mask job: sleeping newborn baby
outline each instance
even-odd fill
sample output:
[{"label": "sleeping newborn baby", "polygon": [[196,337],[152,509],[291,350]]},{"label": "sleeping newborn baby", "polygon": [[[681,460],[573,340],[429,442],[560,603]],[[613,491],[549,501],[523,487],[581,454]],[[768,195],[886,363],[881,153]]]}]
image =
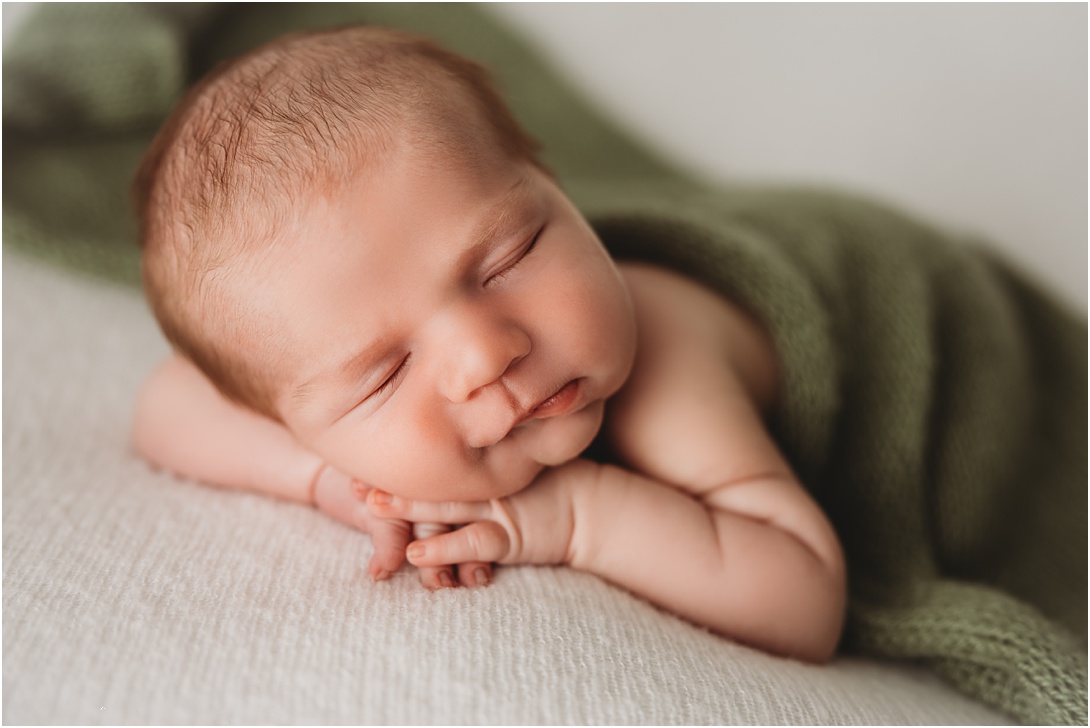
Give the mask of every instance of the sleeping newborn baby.
[{"label": "sleeping newborn baby", "polygon": [[[429,587],[487,584],[494,564],[563,564],[598,575],[683,617],[746,644],[804,660],[825,661],[836,649],[845,613],[845,569],[837,537],[770,437],[763,418],[777,400],[777,356],[768,335],[736,305],[682,275],[649,265],[614,261],[550,174],[480,67],[422,39],[373,27],[291,35],[216,70],[182,101],[153,143],[136,178],[146,294],[176,354],[152,373],[137,402],[133,439],[138,452],[154,465],[215,485],[253,490],[306,503],[373,535],[375,550],[369,572],[382,580],[409,560]],[[582,456],[594,441],[611,456],[598,463]]]}]

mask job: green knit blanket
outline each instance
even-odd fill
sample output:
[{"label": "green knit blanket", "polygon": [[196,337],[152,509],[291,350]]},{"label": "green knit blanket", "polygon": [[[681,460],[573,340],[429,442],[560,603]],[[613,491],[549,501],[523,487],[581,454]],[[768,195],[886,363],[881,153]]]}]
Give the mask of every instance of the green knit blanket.
[{"label": "green knit blanket", "polygon": [[879,205],[826,191],[743,187],[710,188],[683,175],[629,140],[579,99],[515,37],[473,6],[376,4],[243,6],[66,4],[42,6],[4,51],[4,245],[77,269],[135,283],[139,267],[125,192],[139,155],[184,87],[221,59],[290,30],[363,21],[419,31],[490,66],[520,119],[546,145],[546,159],[615,255],[656,261],[686,271],[743,304],[771,330],[784,365],[784,397],[773,423],[779,443],[838,528],[848,555],[851,599],[844,651],[922,663],[963,691],[1030,723],[1087,723],[1087,324],[988,252]]}]

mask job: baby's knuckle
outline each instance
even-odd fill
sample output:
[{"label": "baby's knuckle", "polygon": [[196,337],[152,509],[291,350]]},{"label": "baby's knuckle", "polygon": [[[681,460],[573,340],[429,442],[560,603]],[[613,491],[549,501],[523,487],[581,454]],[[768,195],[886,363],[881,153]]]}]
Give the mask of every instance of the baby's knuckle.
[{"label": "baby's knuckle", "polygon": [[467,560],[486,562],[498,560],[503,554],[504,535],[494,522],[488,521],[480,521],[465,529],[466,535],[471,545],[467,556]]},{"label": "baby's knuckle", "polygon": [[467,528],[463,530],[468,552],[467,556],[471,559],[482,558],[487,549],[489,533],[487,528],[482,524],[476,528]]},{"label": "baby's knuckle", "polygon": [[505,507],[497,515],[500,520],[483,522],[486,530],[493,543],[493,553],[497,555],[497,560],[504,559],[518,558],[521,551],[522,538],[517,522]]}]

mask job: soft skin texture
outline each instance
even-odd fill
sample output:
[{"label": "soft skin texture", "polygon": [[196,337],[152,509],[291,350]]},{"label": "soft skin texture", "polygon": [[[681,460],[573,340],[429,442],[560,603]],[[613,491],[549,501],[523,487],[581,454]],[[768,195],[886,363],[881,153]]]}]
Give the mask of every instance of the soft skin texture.
[{"label": "soft skin texture", "polygon": [[[768,434],[761,416],[777,398],[777,357],[766,334],[731,303],[677,274],[642,265],[615,266],[581,216],[546,174],[481,150],[474,156],[439,163],[431,155],[394,154],[382,170],[334,192],[315,196],[278,247],[244,266],[253,275],[237,278],[252,315],[273,323],[292,345],[285,361],[267,362],[285,384],[276,399],[285,427],[194,397],[167,397],[171,377],[153,378],[140,400],[138,424],[157,436],[135,435],[136,447],[147,459],[192,477],[304,500],[313,481],[324,494],[322,462],[330,465],[328,511],[376,533],[376,551],[387,555],[372,575],[407,554],[433,587],[452,583],[455,568],[462,584],[487,583],[490,562],[564,564],[594,573],[699,624],[759,648],[813,662],[828,659],[835,649],[844,619],[845,577],[840,545],[824,515],[801,487]],[[249,459],[281,449],[288,440],[299,464],[282,471],[312,473],[289,486],[246,475]],[[609,443],[624,467],[598,464],[578,457],[604,424]],[[202,454],[200,422],[223,416],[207,454]],[[404,550],[406,522],[416,524],[416,539]],[[357,509],[366,503],[375,521],[363,523]],[[425,524],[463,526],[450,533]]]}]

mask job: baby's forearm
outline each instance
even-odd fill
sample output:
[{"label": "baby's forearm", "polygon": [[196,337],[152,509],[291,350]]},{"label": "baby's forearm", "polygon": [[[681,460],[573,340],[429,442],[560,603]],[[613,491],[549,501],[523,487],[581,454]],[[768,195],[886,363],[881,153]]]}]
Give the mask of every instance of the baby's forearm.
[{"label": "baby's forearm", "polygon": [[597,574],[677,614],[747,644],[779,654],[812,661],[828,660],[837,645],[842,625],[845,599],[844,572],[834,543],[835,558],[829,558],[793,534],[764,521],[708,505],[688,494],[620,468],[603,466],[596,487],[579,489],[575,496],[574,525],[569,555],[570,565]]},{"label": "baby's forearm", "polygon": [[136,451],[151,463],[186,477],[217,486],[251,490],[293,501],[310,502],[309,489],[322,463],[320,458],[302,447],[284,426],[239,407],[225,399],[193,365],[181,358],[173,357],[154,371],[140,392],[134,416],[132,442]]}]

